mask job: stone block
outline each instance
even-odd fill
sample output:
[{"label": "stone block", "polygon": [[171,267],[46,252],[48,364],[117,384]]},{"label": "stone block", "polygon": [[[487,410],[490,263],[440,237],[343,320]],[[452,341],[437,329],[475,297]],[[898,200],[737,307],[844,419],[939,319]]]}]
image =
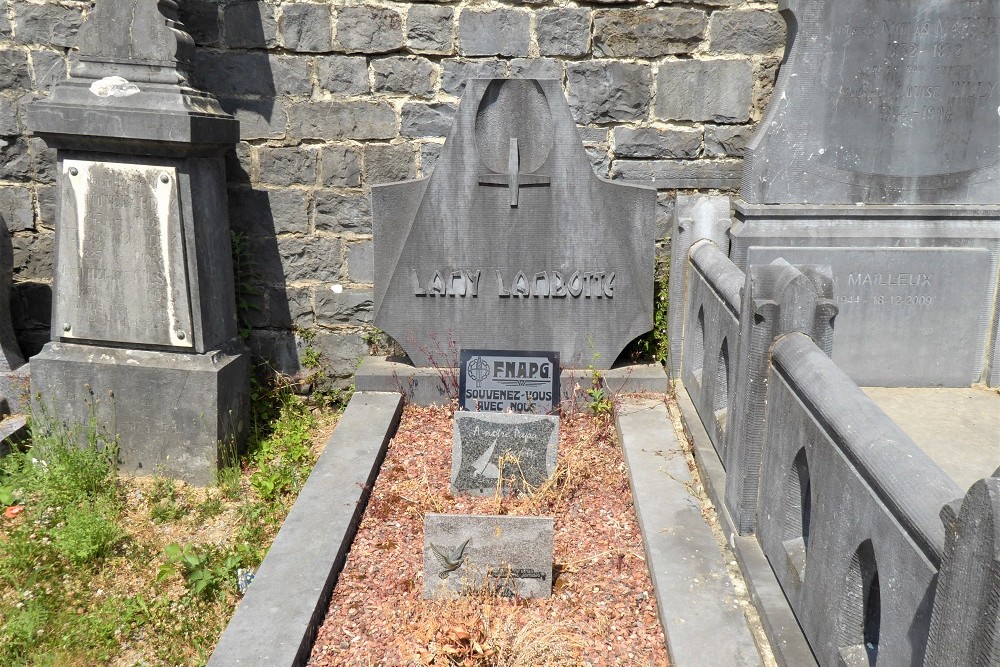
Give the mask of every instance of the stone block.
[{"label": "stone block", "polygon": [[464,493],[482,496],[516,493],[530,494],[544,483],[555,471],[557,460],[559,421],[558,416],[475,412],[456,412],[454,419],[451,481],[450,490],[455,496]]},{"label": "stone block", "polygon": [[568,91],[567,96],[577,122],[583,124],[638,121],[646,118],[648,112],[652,79],[649,66],[644,64],[602,61],[586,61],[566,65]]},{"label": "stone block", "polygon": [[12,187],[0,187],[0,218],[8,231],[14,233],[34,229],[34,209],[32,201],[31,191],[25,186],[14,186]]},{"label": "stone block", "polygon": [[413,5],[408,9],[407,20],[407,48],[412,51],[419,52],[447,54],[452,52],[453,47],[452,24],[455,10],[451,7],[446,7],[426,5]]},{"label": "stone block", "polygon": [[466,56],[528,56],[530,43],[530,13],[520,10],[503,8],[482,10],[464,9],[459,16],[458,45],[459,53]]},{"label": "stone block", "polygon": [[536,31],[539,53],[544,56],[584,56],[590,51],[591,13],[588,9],[566,7],[536,11]]},{"label": "stone block", "polygon": [[215,0],[188,0],[183,3],[179,3],[179,13],[185,29],[191,36],[197,46],[218,46],[221,36],[221,7]]},{"label": "stone block", "polygon": [[623,126],[614,127],[614,155],[619,158],[644,158],[648,159],[665,158],[697,158],[701,149],[702,132],[695,128],[671,129],[663,129],[651,127],[632,128]]},{"label": "stone block", "polygon": [[309,237],[287,237],[280,239],[278,246],[280,267],[283,274],[282,279],[289,282],[302,280],[307,281],[336,282],[341,276],[340,259],[343,245],[340,239],[317,236]]},{"label": "stone block", "polygon": [[258,189],[251,190],[240,189],[229,191],[230,225],[234,231],[252,236],[268,237],[277,234],[291,233],[306,234],[309,228],[305,193],[299,190],[289,189],[276,189],[272,190]]},{"label": "stone block", "polygon": [[359,148],[349,145],[337,145],[327,144],[320,149],[320,160],[321,172],[320,181],[322,185],[329,187],[341,186],[346,187],[359,187],[361,183],[361,153]]},{"label": "stone block", "polygon": [[402,94],[420,97],[429,97],[433,95],[437,77],[437,71],[433,63],[425,58],[417,57],[397,57],[373,59],[371,63],[371,68],[373,75],[373,92],[378,93]]},{"label": "stone block", "polygon": [[400,135],[407,137],[446,137],[454,118],[457,107],[453,104],[445,103],[425,103],[407,102],[402,106],[400,126]]},{"label": "stone block", "polygon": [[749,120],[750,105],[753,80],[752,66],[749,61],[737,60],[719,60],[703,61],[685,60],[660,63],[657,79],[658,89],[655,102],[655,116],[664,120],[705,121],[717,123],[741,123]]},{"label": "stone block", "polygon": [[278,285],[263,284],[254,286],[254,293],[243,295],[248,305],[244,308],[243,315],[246,325],[255,328],[308,328],[315,325],[311,297],[312,287],[290,287],[284,284]]},{"label": "stone block", "polygon": [[356,325],[369,324],[372,319],[372,313],[373,305],[371,289],[336,289],[340,285],[324,286],[316,287],[315,293],[316,313],[317,324],[322,326],[341,325]]},{"label": "stone block", "polygon": [[402,29],[403,18],[400,13],[389,8],[372,5],[337,7],[336,14],[336,28],[335,47],[339,50],[350,53],[381,53],[393,51],[402,48],[404,42]]},{"label": "stone block", "polygon": [[318,190],[314,193],[315,219],[315,227],[317,231],[330,232],[371,233],[371,214],[369,197],[359,193],[346,193],[338,191]]},{"label": "stone block", "polygon": [[268,48],[276,46],[277,28],[274,5],[263,2],[255,2],[251,1],[238,3],[224,7],[222,11],[223,21],[223,38],[227,47],[234,48]]},{"label": "stone block", "polygon": [[195,79],[199,86],[218,96],[253,96],[271,98],[281,95],[309,95],[312,91],[311,61],[309,57],[276,55],[259,52],[224,52],[196,50],[194,58]]},{"label": "stone block", "polygon": [[31,234],[12,236],[14,276],[16,280],[50,281],[53,276],[54,244],[54,235],[46,232],[39,232]]},{"label": "stone block", "polygon": [[599,56],[633,58],[656,58],[661,56],[691,53],[700,43],[708,24],[706,13],[700,10],[670,7],[659,7],[650,9],[615,9],[594,11],[593,53]]},{"label": "stone block", "polygon": [[19,137],[12,140],[0,138],[0,178],[18,181],[28,180],[32,174],[31,156],[28,149],[28,142],[23,138]]},{"label": "stone block", "polygon": [[507,72],[507,62],[494,58],[470,60],[449,59],[442,61],[443,68],[441,83],[441,88],[443,92],[456,97],[461,96],[468,81],[475,78],[494,78],[506,76]]},{"label": "stone block", "polygon": [[534,517],[426,514],[424,521],[424,598],[454,598],[463,593],[486,589],[502,597],[541,598],[551,597],[554,526],[552,517]]},{"label": "stone block", "polygon": [[82,7],[80,2],[70,6],[59,5],[54,3],[34,4],[24,2],[18,3],[14,20],[14,33],[17,41],[23,44],[36,44],[69,48],[76,46],[76,36],[82,24]]},{"label": "stone block", "polygon": [[550,58],[516,58],[511,61],[510,66],[511,78],[553,79],[562,80],[563,72],[563,63],[558,60]]},{"label": "stone block", "polygon": [[316,167],[318,150],[313,150],[304,146],[290,147],[276,147],[262,146],[257,149],[257,156],[259,168],[259,182],[284,186],[293,185],[312,185],[316,183],[317,171]]},{"label": "stone block", "polygon": [[435,164],[441,153],[444,144],[427,142],[420,144],[419,155],[420,153],[420,177],[430,176],[433,170]]},{"label": "stone block", "polygon": [[37,137],[30,137],[27,144],[31,167],[31,172],[34,180],[39,183],[50,184],[56,182],[57,162],[57,151],[53,148],[49,148],[43,140]]},{"label": "stone block", "polygon": [[348,95],[356,95],[368,93],[370,88],[367,60],[362,56],[343,56],[330,55],[319,58],[318,75],[318,80],[321,87],[335,94]]},{"label": "stone block", "polygon": [[33,74],[34,72],[34,86],[36,90],[47,91],[67,77],[67,63],[64,54],[47,50],[33,50],[30,52]]},{"label": "stone block", "polygon": [[735,161],[675,160],[615,160],[611,169],[612,178],[650,186],[659,189],[712,189],[735,190],[740,186],[741,164]]},{"label": "stone block", "polygon": [[287,127],[287,117],[282,100],[273,98],[224,98],[219,98],[220,104],[225,111],[235,117],[240,124],[240,139],[245,140],[281,138],[285,135]]},{"label": "stone block", "polygon": [[369,284],[374,283],[374,254],[371,240],[347,244],[346,256],[347,272],[349,280],[354,283]]},{"label": "stone block", "polygon": [[289,125],[290,136],[300,139],[316,139],[325,140],[332,137],[358,140],[389,139],[396,137],[396,115],[393,106],[383,101],[329,101],[321,100],[295,102],[288,105]]},{"label": "stone block", "polygon": [[27,54],[20,50],[6,49],[8,50],[0,50],[0,90],[30,90],[32,86]]},{"label": "stone block", "polygon": [[11,136],[21,134],[21,124],[18,117],[19,104],[14,100],[6,98],[0,97],[0,136]]},{"label": "stone block", "polygon": [[415,178],[416,174],[416,156],[413,145],[408,143],[394,144],[383,144],[369,143],[364,146],[364,178],[367,185],[395,182]]},{"label": "stone block", "polygon": [[706,157],[744,157],[748,145],[754,134],[754,128],[746,125],[716,125],[706,124],[704,128],[704,149]]},{"label": "stone block", "polygon": [[726,10],[713,13],[711,18],[709,48],[710,53],[732,53],[749,54],[770,53],[782,49],[785,44],[785,22],[777,11],[760,9],[750,10]]},{"label": "stone block", "polygon": [[330,51],[333,46],[331,5],[314,3],[283,4],[280,29],[282,41],[285,48],[297,52],[308,52],[312,53]]},{"label": "stone block", "polygon": [[[316,330],[315,335],[308,341],[297,335],[296,339],[297,353],[301,360],[304,356],[306,348],[312,348],[320,352],[320,363],[323,371],[328,377],[346,379],[351,378],[368,350],[368,346],[361,338],[360,334],[356,331],[330,330],[320,328]],[[349,383],[333,383],[342,388]]]}]

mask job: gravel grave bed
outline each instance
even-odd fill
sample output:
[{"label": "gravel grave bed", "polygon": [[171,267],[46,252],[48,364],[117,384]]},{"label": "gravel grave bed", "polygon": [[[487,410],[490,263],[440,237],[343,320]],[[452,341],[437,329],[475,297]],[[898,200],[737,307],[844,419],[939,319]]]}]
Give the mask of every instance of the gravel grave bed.
[{"label": "gravel grave bed", "polygon": [[[668,665],[665,642],[647,569],[624,462],[612,419],[580,413],[561,418],[558,467],[550,480],[529,497],[453,497],[450,492],[453,408],[407,406],[372,492],[369,503],[334,592],[325,621],[317,633],[309,664],[315,666],[350,665],[460,665],[464,666],[567,665]],[[427,512],[554,516],[554,591],[551,599],[507,600],[482,592],[451,601],[422,599],[423,517]]]}]

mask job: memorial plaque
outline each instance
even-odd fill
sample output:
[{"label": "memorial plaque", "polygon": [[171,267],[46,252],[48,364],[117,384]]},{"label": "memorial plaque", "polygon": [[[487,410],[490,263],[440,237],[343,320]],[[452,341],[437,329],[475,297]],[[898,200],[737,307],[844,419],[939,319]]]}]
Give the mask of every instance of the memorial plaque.
[{"label": "memorial plaque", "polygon": [[[559,418],[551,415],[455,412],[454,420],[451,489],[454,494],[491,495],[499,491],[503,493],[529,493],[544,483],[556,469],[559,429]],[[502,488],[497,489],[502,476]]]},{"label": "memorial plaque", "polygon": [[751,247],[748,254],[749,264],[766,264],[780,257],[793,264],[828,264],[833,268],[834,298],[839,310],[834,327],[833,359],[858,385],[903,386],[964,386],[979,381],[992,314],[990,305],[993,288],[990,251],[979,248],[949,248]]},{"label": "memorial plaque", "polygon": [[1000,113],[1000,0],[786,0],[784,12],[793,38],[767,113],[745,159],[742,198],[751,203],[933,203],[996,204],[1000,167]]},{"label": "memorial plaque", "polygon": [[70,340],[78,339],[185,348],[193,347],[192,322],[179,209],[176,167],[138,163],[65,159],[61,163],[61,220],[71,223],[58,226],[59,264],[56,274],[56,306],[53,324],[54,337]]},{"label": "memorial plaque", "polygon": [[451,131],[430,178],[372,188],[375,277],[374,323],[401,344],[415,365],[428,366],[438,344],[454,344],[459,348],[556,349],[564,366],[610,368],[624,346],[652,327],[655,190],[618,184],[596,177],[558,80],[470,80]]},{"label": "memorial plaque", "polygon": [[558,352],[519,352],[496,350],[462,350],[460,357],[460,376],[459,385],[460,407],[468,411],[530,413],[543,414],[553,412],[560,404],[560,369]]},{"label": "memorial plaque", "polygon": [[424,521],[424,598],[453,598],[463,593],[489,590],[503,597],[544,598],[551,596],[554,523],[551,517],[521,517],[515,516],[426,514]]}]

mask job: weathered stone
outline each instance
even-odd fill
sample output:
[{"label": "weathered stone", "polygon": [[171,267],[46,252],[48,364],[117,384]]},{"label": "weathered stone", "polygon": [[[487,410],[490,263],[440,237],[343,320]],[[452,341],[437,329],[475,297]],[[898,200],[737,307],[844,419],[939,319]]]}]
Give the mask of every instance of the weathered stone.
[{"label": "weathered stone", "polygon": [[47,147],[45,141],[38,137],[33,137],[28,140],[28,151],[30,156],[31,168],[34,180],[40,183],[50,184],[56,182],[57,162],[57,153],[56,149]]},{"label": "weathered stone", "polygon": [[544,56],[582,56],[590,51],[591,12],[584,8],[557,8],[536,11],[536,27],[537,41],[540,54]]},{"label": "weathered stone", "polygon": [[332,37],[332,16],[329,4],[307,3],[283,4],[281,23],[281,34],[283,45],[288,49],[299,52],[322,52],[331,50],[333,42]]},{"label": "weathered stone", "polygon": [[303,101],[290,104],[288,108],[290,135],[300,139],[327,139],[331,137],[363,140],[368,139],[392,139],[396,134],[396,116],[393,108],[388,102],[348,101]]},{"label": "weathered stone", "polygon": [[234,231],[253,236],[269,237],[278,234],[291,233],[304,234],[308,232],[308,219],[305,193],[299,190],[289,189],[267,190],[258,189],[252,190],[229,190],[230,217]]},{"label": "weathered stone", "polygon": [[366,145],[364,149],[364,172],[365,182],[370,185],[400,181],[414,178],[416,174],[415,152],[413,146],[407,143],[399,144],[378,144],[372,143]]},{"label": "weathered stone", "polygon": [[529,494],[544,483],[556,469],[559,429],[559,417],[551,415],[511,414],[500,412],[460,412],[454,414],[452,463],[450,488],[453,494],[487,495],[517,493]]},{"label": "weathered stone", "polygon": [[50,281],[53,275],[54,245],[54,235],[50,233],[35,233],[26,235],[12,236],[14,276],[16,280],[21,281],[29,280],[38,281]]},{"label": "weathered stone", "polygon": [[0,178],[19,181],[28,180],[32,174],[31,156],[28,147],[28,142],[21,138],[17,138],[11,141],[0,138]]},{"label": "weathered stone", "polygon": [[313,185],[316,181],[316,166],[318,151],[303,146],[293,147],[275,147],[263,146],[257,149],[259,169],[259,178],[261,182],[284,186],[293,185]]},{"label": "weathered stone", "polygon": [[255,2],[251,1],[229,5],[223,9],[223,31],[225,44],[231,48],[260,48],[276,46],[277,26],[275,18],[274,6],[263,2]]},{"label": "weathered stone", "polygon": [[520,10],[502,8],[484,10],[464,9],[459,17],[459,29],[458,33],[459,51],[464,56],[488,56],[492,55],[511,56],[529,56],[530,36],[529,28],[530,13]]},{"label": "weathered stone", "polygon": [[58,195],[56,186],[40,186],[36,188],[36,195],[38,206],[38,226],[53,229],[55,226],[57,218]]},{"label": "weathered stone", "polygon": [[197,45],[202,46],[217,46],[221,37],[221,7],[215,0],[188,0],[179,4],[179,12],[185,28]]},{"label": "weathered stone", "polygon": [[586,153],[591,162],[595,174],[602,178],[609,178],[611,161],[608,151],[606,146],[595,145],[585,147]]},{"label": "weathered stone", "polygon": [[511,78],[555,79],[562,80],[563,70],[563,63],[558,60],[547,58],[518,58],[512,60],[510,64]]},{"label": "weathered stone", "polygon": [[632,128],[621,126],[614,128],[614,155],[620,158],[693,158],[699,155],[701,146],[702,132],[696,128],[673,129],[662,129],[650,127]]},{"label": "weathered stone", "polygon": [[288,118],[284,108],[284,103],[281,99],[269,98],[255,99],[243,97],[239,98],[224,98],[219,98],[219,102],[223,109],[235,117],[240,122],[240,138],[244,140],[278,138],[282,138],[286,133]]},{"label": "weathered stone", "polygon": [[19,105],[13,100],[4,97],[0,97],[0,136],[12,136],[20,133],[21,125],[18,116],[18,111]]},{"label": "weathered stone", "polygon": [[623,180],[662,189],[717,189],[732,190],[738,188],[740,183],[741,165],[740,161],[658,160],[615,160],[611,169],[612,179]]},{"label": "weathered stone", "polygon": [[451,53],[453,47],[452,24],[455,10],[451,7],[443,7],[424,5],[414,5],[409,8],[407,16],[407,46],[409,50],[422,52],[446,54]]},{"label": "weathered stone", "polygon": [[322,172],[321,181],[324,186],[336,186],[359,187],[361,183],[361,162],[360,149],[347,145],[325,145],[320,152],[320,161]]},{"label": "weathered stone", "polygon": [[584,124],[642,120],[647,116],[650,98],[651,76],[649,66],[644,64],[600,61],[588,61],[568,65],[566,69],[568,89],[567,96],[577,122]]},{"label": "weathered stone", "polygon": [[272,98],[278,95],[307,95],[312,92],[311,65],[310,58],[303,56],[280,56],[254,52],[220,52],[197,50],[194,57],[195,79],[203,87],[218,96],[249,95]]},{"label": "weathered stone", "polygon": [[752,138],[754,131],[753,127],[742,125],[712,125],[706,124],[704,129],[705,135],[704,139],[705,153],[706,157],[743,157],[747,145]]},{"label": "weathered stone", "polygon": [[352,95],[367,93],[370,88],[366,58],[359,56],[325,56],[319,59],[319,70],[318,79],[321,87],[335,94]]},{"label": "weathered stone", "polygon": [[665,55],[691,53],[699,43],[708,24],[705,11],[670,7],[658,7],[651,9],[623,9],[597,10],[594,15],[594,27],[593,46],[595,55],[611,57],[653,58]]},{"label": "weathered stone", "polygon": [[0,187],[0,218],[3,222],[6,230],[13,233],[34,229],[34,209],[30,190],[25,187]]},{"label": "weathered stone", "polygon": [[785,22],[775,10],[744,10],[720,11],[712,14],[710,30],[709,50],[714,53],[739,53],[746,54],[769,53],[783,48],[785,43]]},{"label": "weathered stone", "polygon": [[391,93],[404,94],[421,97],[430,97],[433,93],[437,77],[435,65],[425,58],[417,57],[387,57],[389,58],[374,59],[370,65],[374,76],[373,89],[375,93]]},{"label": "weathered stone", "polygon": [[440,156],[444,144],[429,142],[420,144],[420,174],[421,178],[430,176],[437,160]]},{"label": "weathered stone", "polygon": [[46,91],[57,83],[66,78],[67,72],[66,59],[61,53],[45,50],[35,50],[30,52],[32,68],[34,75],[34,85],[37,90]]},{"label": "weathered stone", "polygon": [[308,281],[335,282],[340,279],[341,269],[339,260],[343,244],[341,240],[318,235],[306,238],[294,236],[283,238],[278,246],[282,275],[280,279],[289,282],[301,280]]},{"label": "weathered stone", "polygon": [[443,61],[443,68],[441,84],[442,91],[453,96],[461,96],[468,80],[476,78],[493,78],[507,76],[507,65],[505,61],[494,58],[487,59],[467,60],[448,59]]},{"label": "weathered stone", "polygon": [[315,227],[317,231],[365,233],[369,233],[371,229],[371,215],[370,202],[367,196],[357,193],[346,193],[335,191],[319,190],[314,194],[315,210]]},{"label": "weathered stone", "polygon": [[237,143],[234,148],[226,152],[225,157],[227,184],[231,186],[236,185],[242,185],[249,186],[251,182],[251,172],[253,171],[252,158],[252,150],[250,145],[247,141],[242,141]]},{"label": "weathered stone", "polygon": [[[351,385],[350,379],[368,350],[366,343],[361,338],[359,332],[353,331],[318,329],[310,340],[306,341],[300,336],[296,336],[295,342],[297,355],[302,359],[307,348],[312,348],[320,352],[320,363],[323,373],[320,377],[321,381],[329,382],[334,388],[345,388]],[[341,378],[343,382],[330,382],[330,378]]]},{"label": "weathered stone", "polygon": [[78,3],[74,6],[65,6],[52,3],[40,4],[30,4],[22,1],[16,8],[14,23],[14,32],[18,41],[23,44],[38,44],[68,48],[75,45],[75,39],[82,23],[82,8]]},{"label": "weathered stone", "polygon": [[335,44],[338,49],[345,52],[382,53],[397,50],[403,46],[402,15],[391,9],[370,5],[339,7],[336,12],[337,22]]},{"label": "weathered stone", "polygon": [[315,298],[317,324],[324,325],[351,324],[355,325],[371,323],[373,305],[371,289],[342,289],[338,292],[334,288],[338,286],[324,286],[316,288]]},{"label": "weathered stone", "polygon": [[400,134],[407,137],[446,137],[454,117],[457,108],[454,104],[442,103],[414,103],[408,102],[402,107],[400,127]]},{"label": "weathered stone", "polygon": [[686,60],[665,62],[660,64],[657,80],[658,89],[654,107],[656,117],[666,120],[706,121],[718,123],[739,123],[749,121],[750,99],[752,84],[752,65],[746,60],[722,60],[702,61]]},{"label": "weathered stone", "polygon": [[347,272],[349,280],[354,283],[370,284],[374,282],[374,259],[373,246],[371,240],[347,244],[346,256]]},{"label": "weathered stone", "polygon": [[9,38],[11,31],[11,26],[8,19],[7,12],[7,0],[3,0],[0,4],[0,37],[5,38]]},{"label": "weathered stone", "polygon": [[314,326],[311,296],[312,289],[307,287],[293,287],[282,285],[263,284],[254,286],[254,293],[245,296],[247,306],[244,311],[245,322],[248,326],[256,328],[284,328],[297,327],[306,328]]},{"label": "weathered stone", "polygon": [[27,55],[24,51],[9,49],[11,50],[0,50],[0,90],[11,90],[18,89],[27,90],[32,87]]}]

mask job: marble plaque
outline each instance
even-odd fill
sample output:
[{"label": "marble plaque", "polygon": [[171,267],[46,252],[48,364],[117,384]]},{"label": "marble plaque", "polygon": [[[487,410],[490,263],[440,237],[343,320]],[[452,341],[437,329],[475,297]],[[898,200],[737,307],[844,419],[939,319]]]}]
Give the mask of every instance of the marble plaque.
[{"label": "marble plaque", "polygon": [[529,413],[542,414],[549,413],[560,406],[560,370],[558,353],[548,352],[520,352],[496,350],[461,350],[459,392],[461,408],[468,411]]},{"label": "marble plaque", "polygon": [[62,159],[60,169],[61,224],[56,232],[59,246],[53,338],[186,348],[193,347],[192,322],[179,204],[176,167],[129,162]]},{"label": "marble plaque", "polygon": [[752,203],[937,203],[996,204],[1000,167],[1000,0],[787,0],[783,4],[791,42],[767,112],[745,160],[741,197]]},{"label": "marble plaque", "polygon": [[456,412],[454,419],[451,489],[454,494],[492,495],[496,493],[499,477],[503,476],[503,492],[529,493],[547,480],[556,468],[560,418],[549,415]]},{"label": "marble plaque", "polygon": [[430,178],[372,188],[374,253],[374,324],[399,342],[415,364],[428,367],[445,348],[484,348],[558,351],[563,366],[609,368],[629,341],[652,328],[655,191],[649,188],[613,183],[596,177],[558,80],[470,80],[449,136]]},{"label": "marble plaque", "polygon": [[554,530],[554,520],[550,517],[426,514],[424,521],[424,598],[451,597],[486,590],[503,597],[542,598],[551,597]]},{"label": "marble plaque", "polygon": [[991,277],[990,251],[984,248],[957,248],[749,247],[749,264],[766,264],[780,257],[795,265],[826,264],[832,266],[835,302],[839,311],[834,324],[833,360],[858,384],[864,386],[966,386],[979,380],[992,315],[991,298],[995,277]]}]

